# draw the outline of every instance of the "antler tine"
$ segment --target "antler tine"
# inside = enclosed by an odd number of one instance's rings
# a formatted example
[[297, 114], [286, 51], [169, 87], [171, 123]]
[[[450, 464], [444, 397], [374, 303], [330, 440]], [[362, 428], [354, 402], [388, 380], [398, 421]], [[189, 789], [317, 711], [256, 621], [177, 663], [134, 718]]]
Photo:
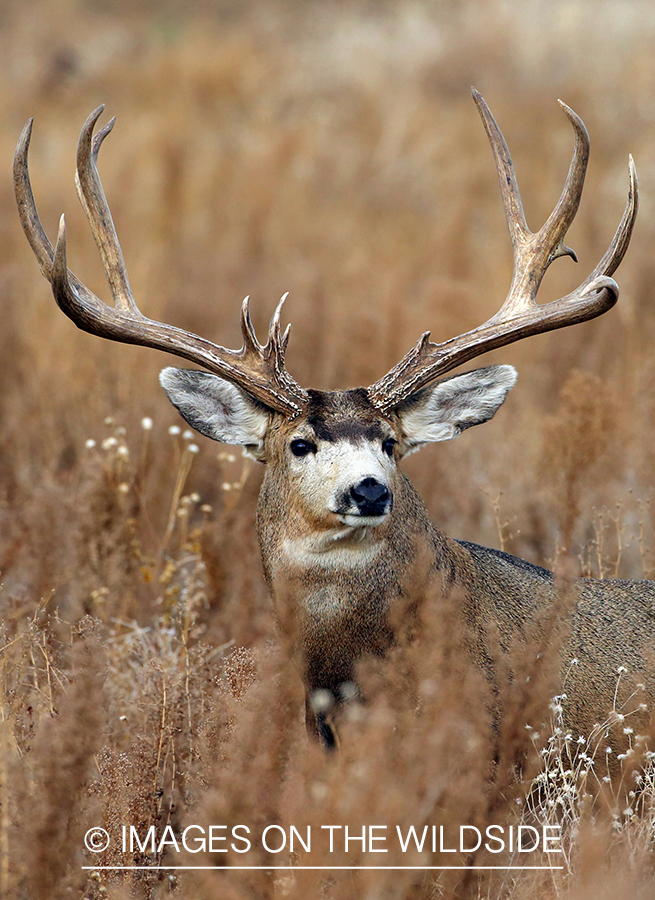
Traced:
[[566, 104], [559, 100], [560, 105], [571, 123], [574, 131], [574, 150], [565, 185], [559, 200], [541, 231], [549, 237], [554, 246], [548, 263], [561, 256], [570, 256], [576, 263], [578, 261], [575, 251], [563, 244], [563, 238], [574, 219], [579, 207], [589, 158], [590, 145], [588, 132], [581, 118]]
[[567, 105], [559, 101], [574, 129], [575, 140], [573, 156], [561, 196], [546, 222], [535, 235], [528, 228], [523, 211], [518, 184], [507, 144], [485, 101], [477, 91], [473, 90], [473, 96], [486, 130], [496, 163], [507, 222], [514, 250], [514, 273], [508, 296], [495, 318], [502, 318], [535, 305], [535, 298], [546, 270], [557, 257], [569, 255], [577, 262], [576, 254], [562, 242], [579, 208], [589, 155], [589, 137], [583, 122]]
[[288, 296], [288, 291], [281, 298], [276, 308], [270, 323], [268, 341], [263, 353], [270, 358], [281, 384], [288, 384], [289, 376], [285, 366], [285, 353], [289, 338], [291, 325], [287, 325], [284, 334], [282, 334], [280, 323], [282, 308]]
[[504, 208], [512, 242], [514, 248], [520, 247], [525, 239], [531, 234], [526, 221], [515, 171], [507, 144], [488, 106], [482, 96], [476, 89], [472, 87], [472, 95], [483, 123], [495, 159]]
[[[34, 199], [28, 165], [28, 154], [34, 120], [30, 118], [24, 128], [15, 151], [13, 168], [14, 188], [20, 219], [24, 232], [37, 259], [43, 276], [50, 282], [55, 251], [43, 228]], [[87, 302], [93, 301], [94, 296], [74, 274], [69, 272], [68, 276], [77, 293]]]
[[622, 219], [608, 250], [591, 274], [573, 291], [565, 296], [542, 305], [536, 304], [536, 295], [545, 272], [553, 260], [564, 255], [576, 256], [562, 241], [574, 218], [579, 205], [589, 153], [588, 135], [582, 120], [565, 105], [561, 104], [574, 129], [575, 141], [573, 156], [563, 191], [553, 211], [540, 231], [533, 234], [527, 227], [511, 158], [502, 134], [482, 97], [474, 90], [473, 95], [489, 138], [496, 163], [507, 221], [514, 250], [514, 272], [508, 296], [498, 312], [478, 328], [439, 344], [429, 342], [429, 332], [423, 335], [416, 346], [385, 376], [367, 389], [370, 400], [383, 411], [388, 411], [441, 375], [486, 352], [530, 336], [588, 320], [606, 312], [618, 299], [618, 286], [611, 276], [623, 258], [630, 240], [638, 208], [638, 187], [634, 163], [630, 157], [628, 197]]
[[608, 249], [600, 262], [581, 287], [585, 286], [598, 277], [613, 275], [623, 259], [629, 245], [638, 209], [638, 181], [636, 169], [632, 155], [629, 155], [629, 181], [628, 198], [620, 224]]
[[281, 298], [276, 307], [270, 322], [268, 336], [268, 344], [272, 350], [283, 353], [283, 342], [281, 334], [281, 314], [283, 306], [288, 296], [288, 291]]
[[132, 294], [122, 252], [113, 221], [97, 169], [97, 157], [101, 144], [111, 131], [115, 122], [115, 117], [94, 137], [93, 132], [96, 124], [105, 107], [103, 103], [87, 119], [82, 129], [78, 145], [75, 181], [79, 199], [84, 209], [101, 256], [106, 276], [116, 308], [129, 311], [136, 316], [141, 316]]
[[287, 372], [284, 363], [285, 338], [279, 339], [280, 304], [273, 319], [277, 324], [264, 347], [258, 342], [250, 319], [247, 297], [242, 307], [241, 322], [244, 344], [239, 351], [227, 349], [191, 333], [147, 318], [138, 310], [131, 293], [123, 256], [97, 170], [96, 159], [100, 146], [113, 127], [113, 120], [93, 137], [93, 129], [103, 109], [99, 107], [87, 120], [82, 131], [78, 148], [77, 182], [79, 195], [100, 252], [115, 304], [112, 308], [100, 300], [66, 267], [66, 224], [62, 215], [56, 246], [52, 247], [38, 216], [30, 181], [27, 158], [32, 126], [31, 119], [24, 128], [16, 151], [14, 165], [15, 193], [22, 225], [43, 274], [50, 281], [57, 304], [80, 329], [112, 340], [151, 347], [182, 357], [239, 386], [266, 406], [290, 418], [300, 414], [309, 396]]
[[49, 280], [54, 254], [54, 249], [43, 228], [36, 206], [30, 180], [27, 159], [34, 119], [30, 118], [24, 127], [15, 152], [13, 168], [14, 185], [20, 219], [25, 233], [39, 264], [42, 274]]
[[242, 304], [241, 315], [241, 329], [244, 342], [244, 350], [248, 353], [260, 354], [264, 347], [258, 341], [250, 315], [249, 304], [249, 296], [246, 296]]

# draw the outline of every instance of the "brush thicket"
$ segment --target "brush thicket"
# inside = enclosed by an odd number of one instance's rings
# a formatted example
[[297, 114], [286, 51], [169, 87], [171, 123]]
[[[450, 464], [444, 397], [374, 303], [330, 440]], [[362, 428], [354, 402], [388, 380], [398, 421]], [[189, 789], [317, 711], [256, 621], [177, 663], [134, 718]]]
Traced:
[[[0, 895], [9, 898], [67, 897], [298, 898], [603, 898], [652, 896], [653, 763], [642, 735], [626, 733], [631, 753], [609, 765], [602, 746], [606, 727], [630, 729], [629, 710], [611, 710], [593, 735], [567, 735], [549, 666], [534, 669], [535, 645], [518, 652], [500, 732], [490, 727], [494, 703], [484, 679], [467, 665], [452, 609], [421, 600], [422, 638], [398, 648], [384, 667], [366, 660], [360, 672], [368, 702], [352, 704], [344, 726], [341, 752], [328, 756], [304, 735], [301, 682], [278, 641], [260, 569], [253, 514], [261, 472], [233, 451], [187, 433], [156, 384], [165, 359], [154, 352], [100, 341], [76, 331], [56, 308], [17, 223], [9, 161], [25, 119], [35, 116], [30, 168], [41, 215], [51, 237], [62, 209], [67, 215], [70, 267], [101, 296], [107, 294], [97, 254], [75, 196], [72, 175], [78, 128], [100, 101], [119, 121], [101, 153], [100, 167], [139, 304], [145, 313], [237, 348], [239, 303], [246, 293], [260, 334], [281, 293], [292, 291], [285, 312], [294, 323], [287, 366], [301, 384], [326, 389], [372, 383], [430, 327], [438, 340], [474, 327], [497, 309], [508, 286], [512, 260], [492, 160], [468, 88], [472, 82], [487, 97], [512, 149], [530, 224], [536, 228], [554, 206], [570, 157], [571, 132], [555, 101], [558, 95], [583, 116], [591, 135], [592, 160], [579, 216], [567, 239], [588, 272], [603, 253], [625, 201], [627, 152], [633, 151], [642, 180], [642, 211], [631, 248], [617, 275], [623, 293], [619, 306], [600, 320], [517, 344], [488, 358], [517, 366], [520, 382], [493, 423], [411, 457], [405, 465], [437, 524], [451, 535], [502, 548], [539, 564], [594, 577], [654, 577], [652, 484], [655, 401], [652, 199], [654, 11], [644, 3], [560, 7], [494, 3], [402, 4], [283, 2], [97, 3], [49, 0], [4, 10], [0, 47], [6, 73], [0, 131], [0, 300], [0, 617]], [[319, 825], [520, 825], [537, 821], [565, 827], [563, 869], [551, 872], [144, 872], [88, 874], [82, 865], [124, 863], [116, 849], [91, 857], [81, 839], [90, 826], [183, 829], [187, 824]], [[543, 300], [564, 294], [579, 282], [570, 260], [557, 260], [543, 283]], [[392, 852], [383, 864], [442, 865], [445, 854]], [[329, 864], [371, 862], [355, 846], [332, 855]], [[173, 865], [174, 854], [156, 850], [132, 861]], [[187, 855], [186, 864], [239, 861], [232, 855]], [[475, 865], [512, 864], [512, 858], [475, 854]], [[273, 856], [254, 848], [247, 863], [273, 864]]]

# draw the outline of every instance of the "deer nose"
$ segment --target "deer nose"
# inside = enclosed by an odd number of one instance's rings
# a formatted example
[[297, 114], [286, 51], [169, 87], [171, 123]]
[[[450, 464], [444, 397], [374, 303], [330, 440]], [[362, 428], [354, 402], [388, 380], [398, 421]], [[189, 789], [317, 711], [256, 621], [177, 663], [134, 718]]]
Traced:
[[350, 493], [357, 506], [360, 515], [369, 516], [379, 516], [387, 513], [390, 499], [390, 493], [387, 487], [372, 477], [367, 477], [358, 484], [350, 488]]

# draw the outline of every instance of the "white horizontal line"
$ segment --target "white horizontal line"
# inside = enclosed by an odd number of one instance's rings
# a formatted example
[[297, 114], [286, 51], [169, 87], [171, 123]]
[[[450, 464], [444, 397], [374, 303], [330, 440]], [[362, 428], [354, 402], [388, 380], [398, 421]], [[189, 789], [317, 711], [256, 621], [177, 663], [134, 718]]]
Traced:
[[241, 871], [249, 870], [258, 871], [292, 870], [324, 870], [328, 871], [343, 870], [353, 871], [364, 870], [388, 870], [392, 871], [405, 870], [488, 870], [544, 870], [549, 871], [562, 870], [565, 866], [420, 866], [154, 866], [150, 865], [138, 866], [128, 866], [111, 865], [107, 866], [82, 866], [83, 870], [103, 871], [108, 870], [150, 870], [154, 871], [197, 870], [214, 870], [218, 872]]

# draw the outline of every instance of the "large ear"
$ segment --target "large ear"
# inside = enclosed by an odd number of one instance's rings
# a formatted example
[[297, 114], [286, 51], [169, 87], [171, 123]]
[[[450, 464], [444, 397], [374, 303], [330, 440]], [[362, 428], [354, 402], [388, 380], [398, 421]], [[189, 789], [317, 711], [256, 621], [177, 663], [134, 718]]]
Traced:
[[166, 367], [160, 374], [160, 382], [170, 400], [184, 418], [195, 430], [212, 439], [230, 444], [242, 445], [252, 455], [261, 460], [264, 437], [269, 424], [271, 411], [239, 388], [214, 375], [200, 371]]
[[404, 438], [401, 444], [401, 451], [406, 453], [426, 443], [449, 440], [457, 436], [466, 429], [491, 419], [516, 381], [517, 374], [513, 366], [501, 365], [476, 370], [446, 379], [418, 392], [395, 408], [400, 420]]

